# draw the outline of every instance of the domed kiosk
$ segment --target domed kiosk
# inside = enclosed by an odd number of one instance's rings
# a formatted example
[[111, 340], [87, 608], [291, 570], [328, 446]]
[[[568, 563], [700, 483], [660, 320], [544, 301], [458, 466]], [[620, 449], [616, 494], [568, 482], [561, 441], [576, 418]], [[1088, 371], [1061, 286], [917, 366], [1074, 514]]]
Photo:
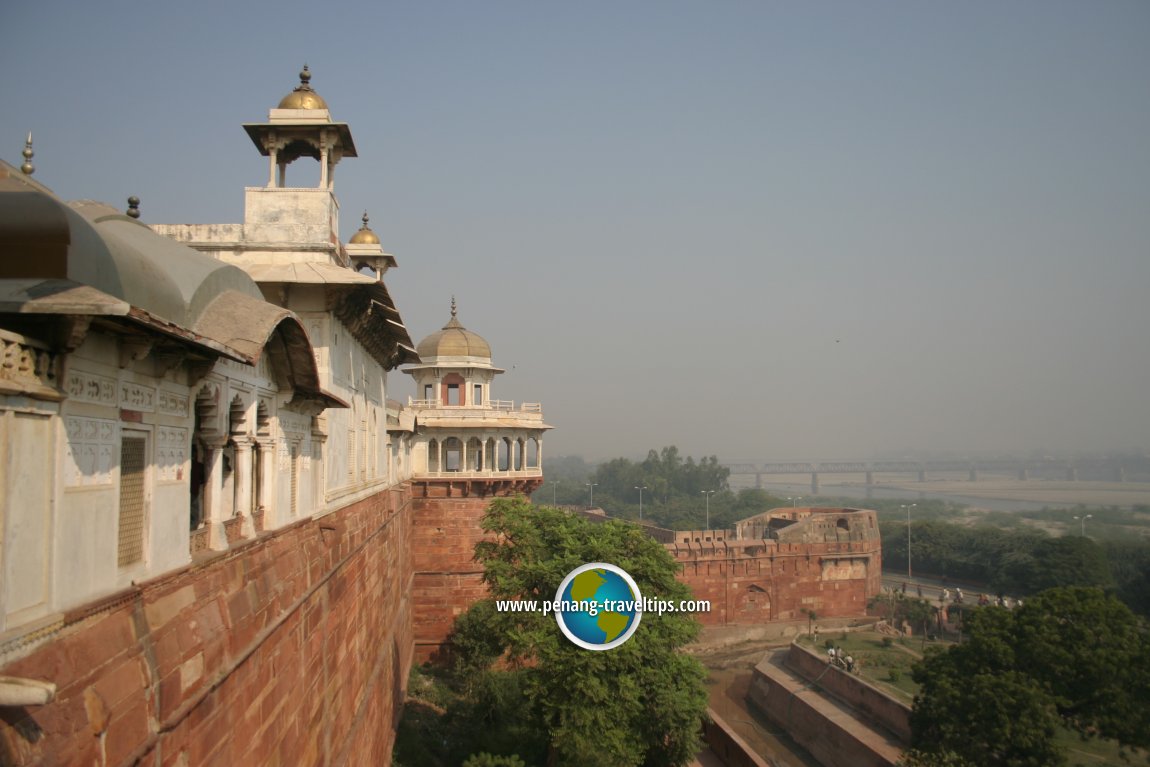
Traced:
[[531, 493], [543, 484], [542, 435], [547, 430], [540, 403], [517, 403], [493, 398], [493, 378], [504, 371], [493, 365], [491, 347], [481, 335], [462, 326], [453, 298], [450, 318], [444, 326], [417, 343], [420, 363], [403, 368], [414, 380], [419, 399], [410, 398], [404, 411], [414, 417], [411, 439], [413, 526], [412, 532], [413, 592], [421, 596], [413, 616], [415, 656], [418, 661], [436, 657], [451, 631], [454, 619], [475, 601], [488, 596], [481, 566], [473, 560], [474, 545], [485, 538], [482, 521], [491, 498]]
[[494, 377], [505, 372], [492, 364], [491, 346], [481, 335], [464, 327], [458, 318], [457, 307], [453, 297], [450, 319], [441, 329], [420, 340], [416, 349], [422, 363], [403, 369], [415, 380], [418, 397], [408, 400], [417, 422], [417, 440], [413, 454], [414, 470], [418, 480], [451, 480], [451, 490], [466, 494], [530, 493], [542, 483], [542, 434], [550, 427], [543, 423], [541, 404], [495, 400], [491, 394]]

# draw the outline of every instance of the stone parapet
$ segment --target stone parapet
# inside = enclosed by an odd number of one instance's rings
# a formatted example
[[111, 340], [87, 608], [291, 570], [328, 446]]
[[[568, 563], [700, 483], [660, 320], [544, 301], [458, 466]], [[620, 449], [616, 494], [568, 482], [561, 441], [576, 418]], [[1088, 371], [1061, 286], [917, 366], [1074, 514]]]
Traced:
[[[826, 767], [894, 767], [902, 756], [902, 744], [884, 733], [876, 731], [857, 719], [847, 707], [822, 695], [816, 687], [825, 678], [825, 674], [810, 680], [791, 671], [784, 663], [789, 649], [772, 653], [756, 666], [747, 699], [765, 714], [771, 723], [782, 728]], [[834, 671], [827, 666], [824, 671]]]
[[276, 530], [229, 551], [71, 612], [46, 640], [0, 670], [0, 674], [55, 682], [56, 699], [47, 705], [6, 710], [0, 729], [0, 752], [6, 764], [334, 764], [382, 764], [388, 760], [412, 658], [411, 568], [409, 550], [411, 518], [410, 492], [405, 488], [379, 493], [326, 515]]

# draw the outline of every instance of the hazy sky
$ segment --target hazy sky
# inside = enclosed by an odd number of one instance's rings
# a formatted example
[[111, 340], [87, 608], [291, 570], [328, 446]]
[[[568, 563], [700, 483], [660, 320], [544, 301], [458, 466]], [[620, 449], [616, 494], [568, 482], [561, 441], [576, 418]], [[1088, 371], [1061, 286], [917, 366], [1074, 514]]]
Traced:
[[[665, 444], [722, 458], [863, 458], [891, 452], [1150, 448], [1150, 5], [1133, 2], [586, 2], [67, 2], [6, 2], [0, 10], [0, 156], [18, 166], [26, 130], [35, 131], [37, 178], [68, 199], [142, 197], [143, 220], [156, 223], [240, 222], [244, 186], [266, 184], [266, 166], [239, 124], [264, 121], [307, 61], [335, 120], [350, 123], [360, 157], [343, 161], [335, 174], [345, 239], [364, 210], [401, 267], [385, 278], [415, 340], [442, 326], [455, 293], [463, 324], [488, 338], [503, 375], [494, 396], [544, 403], [549, 455], [635, 456]], [[391, 375], [391, 396], [413, 393], [408, 376]], [[318, 171], [289, 168], [289, 182], [313, 184]]]

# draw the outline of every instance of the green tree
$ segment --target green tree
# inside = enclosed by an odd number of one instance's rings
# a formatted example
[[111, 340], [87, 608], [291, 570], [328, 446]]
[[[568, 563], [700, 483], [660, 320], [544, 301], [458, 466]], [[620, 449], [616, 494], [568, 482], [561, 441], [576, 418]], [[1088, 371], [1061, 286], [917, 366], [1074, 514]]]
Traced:
[[949, 751], [979, 765], [1051, 765], [1063, 763], [1053, 744], [1055, 729], [1060, 723], [1086, 735], [1097, 734], [1131, 745], [1145, 746], [1150, 738], [1150, 648], [1144, 628], [1124, 604], [1096, 589], [1078, 587], [1048, 590], [1014, 611], [993, 607], [972, 609], [963, 618], [969, 642], [929, 656], [915, 667], [914, 674], [921, 687], [911, 716], [914, 748], [930, 753]]
[[1150, 673], [1145, 662], [1150, 656], [1150, 641], [1135, 615], [1118, 599], [1097, 589], [1076, 587], [1049, 590], [1026, 602], [1024, 607], [1014, 611], [1013, 640], [1017, 649], [1017, 668], [1040, 682], [1053, 696], [1060, 714], [1068, 726], [1083, 732], [1095, 731], [1129, 745], [1150, 746]]
[[1025, 594], [1032, 594], [1052, 588], [1074, 586], [1086, 586], [1104, 588], [1114, 585], [1105, 550], [1091, 539], [1080, 536], [1067, 536], [1058, 538], [1046, 538], [1038, 541], [1023, 555], [1004, 561], [1000, 573], [994, 578], [996, 586], [1009, 588]]
[[[520, 670], [524, 679], [524, 705], [533, 709], [550, 741], [548, 764], [587, 767], [627, 767], [686, 764], [700, 748], [699, 730], [706, 711], [705, 672], [696, 660], [678, 650], [697, 636], [700, 627], [691, 615], [646, 613], [636, 634], [625, 644], [605, 652], [584, 651], [562, 635], [553, 617], [534, 612], [497, 614], [496, 626], [484, 617], [464, 624], [466, 631], [483, 630], [498, 636], [508, 664]], [[677, 601], [691, 598], [688, 589], [676, 579], [677, 564], [660, 545], [635, 526], [619, 522], [593, 524], [550, 507], [535, 507], [519, 499], [497, 499], [490, 506], [483, 525], [494, 539], [477, 545], [476, 552], [493, 598], [552, 599], [565, 575], [579, 565], [595, 561], [612, 562], [633, 576], [644, 597]], [[471, 643], [487, 654], [482, 641]]]
[[462, 763], [462, 767], [527, 767], [526, 763], [517, 756], [496, 756], [483, 752], [469, 757]]

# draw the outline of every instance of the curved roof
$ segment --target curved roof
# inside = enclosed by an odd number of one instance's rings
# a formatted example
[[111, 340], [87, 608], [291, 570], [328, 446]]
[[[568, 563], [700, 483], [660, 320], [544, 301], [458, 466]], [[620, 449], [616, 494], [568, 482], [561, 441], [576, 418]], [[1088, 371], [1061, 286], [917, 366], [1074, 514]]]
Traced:
[[348, 239], [348, 244], [380, 244], [380, 240], [377, 234], [368, 227], [369, 218], [367, 212], [365, 211], [362, 218], [362, 226]]
[[322, 392], [312, 347], [300, 322], [292, 312], [265, 301], [256, 283], [242, 270], [205, 255], [158, 234], [106, 204], [86, 200], [67, 205], [48, 192], [13, 179], [0, 180], [0, 311], [13, 313], [82, 314], [117, 317], [212, 352], [254, 365], [266, 350], [294, 387], [334, 404], [343, 404]]
[[[67, 210], [82, 217], [81, 225], [69, 225], [74, 237], [68, 260], [68, 278], [94, 287], [183, 327], [191, 327], [209, 303], [225, 289], [242, 293], [262, 301], [263, 297], [255, 283], [243, 270], [200, 253], [151, 231], [147, 226], [124, 215], [105, 204], [89, 201], [70, 203]], [[90, 224], [92, 238], [83, 223]], [[76, 243], [76, 234], [81, 235], [82, 242]]]
[[490, 361], [492, 356], [491, 349], [487, 341], [480, 335], [464, 328], [457, 320], [453, 306], [452, 316], [448, 323], [440, 330], [424, 338], [417, 346], [417, 354], [426, 363], [432, 363], [435, 358], [452, 357], [476, 357]]
[[328, 106], [323, 98], [310, 87], [311, 74], [306, 63], [300, 74], [300, 84], [282, 99], [278, 105], [278, 109], [302, 109], [327, 110]]

